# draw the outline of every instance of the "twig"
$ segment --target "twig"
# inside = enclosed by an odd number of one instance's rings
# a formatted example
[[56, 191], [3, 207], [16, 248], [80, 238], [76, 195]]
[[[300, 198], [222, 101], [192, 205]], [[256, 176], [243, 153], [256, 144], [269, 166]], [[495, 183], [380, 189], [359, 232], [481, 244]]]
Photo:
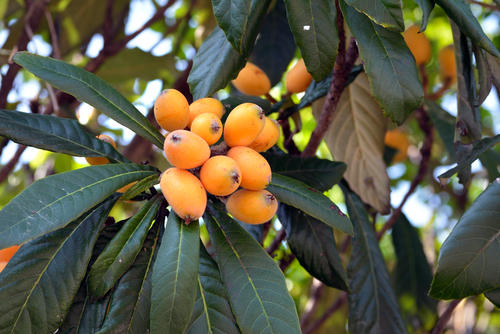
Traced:
[[281, 259], [279, 265], [282, 272], [285, 272], [286, 270], [295, 259], [297, 257], [293, 254], [289, 254], [289, 255]]
[[476, 0], [469, 0], [470, 3], [479, 5], [486, 8], [496, 11], [499, 11], [500, 9], [500, 8], [496, 6], [491, 4], [487, 4]]
[[307, 328], [302, 332], [305, 334], [311, 334], [318, 330], [331, 315], [339, 309], [346, 303], [347, 299], [347, 294], [346, 292], [342, 292], [338, 299], [334, 301], [330, 307], [324, 312], [322, 316], [313, 323]]
[[268, 101], [272, 104], [274, 104], [278, 102], [277, 100], [268, 93], [267, 92], [265, 96]]
[[440, 316], [431, 332], [431, 334], [441, 334], [446, 326], [453, 312], [456, 307], [461, 301], [462, 300], [452, 300], [448, 305], [445, 311]]
[[59, 38], [55, 28], [53, 20], [50, 12], [46, 7], [45, 11], [45, 15], [47, 22], [50, 34], [52, 49], [53, 56], [57, 59], [61, 59], [61, 55], [59, 45]]
[[452, 84], [452, 79], [448, 77], [449, 78], [446, 78], [441, 87], [435, 92], [427, 96], [427, 98], [434, 101], [442, 97], [447, 90], [449, 89]]
[[319, 304], [319, 301], [323, 294], [326, 287], [317, 279], [313, 279], [309, 298], [305, 308], [306, 310], [302, 316], [300, 320], [300, 324], [301, 328], [305, 328], [309, 323], [316, 311]]
[[286, 235], [286, 232], [284, 227], [282, 227], [277, 233], [270, 246], [266, 250], [268, 254], [272, 256], [274, 252], [278, 249], [281, 244], [281, 242], [285, 239]]
[[7, 164], [3, 166], [0, 170], [0, 184], [5, 180], [14, 168], [19, 160], [22, 154], [27, 147], [23, 145], [19, 145], [14, 155]]

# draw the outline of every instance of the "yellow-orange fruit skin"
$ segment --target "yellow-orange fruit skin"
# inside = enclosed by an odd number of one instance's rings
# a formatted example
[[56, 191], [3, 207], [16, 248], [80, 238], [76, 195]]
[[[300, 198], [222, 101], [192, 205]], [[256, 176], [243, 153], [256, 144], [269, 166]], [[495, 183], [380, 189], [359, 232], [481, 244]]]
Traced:
[[218, 100], [213, 98], [208, 97], [206, 98], [202, 98], [195, 101], [190, 104], [189, 109], [189, 122], [188, 126], [191, 126], [192, 121], [199, 115], [203, 113], [211, 113], [215, 115], [220, 119], [221, 119], [225, 112], [225, 108], [222, 103]]
[[252, 63], [247, 62], [245, 66], [239, 73], [237, 77], [231, 83], [241, 92], [245, 94], [253, 96], [257, 96], [264, 95], [268, 93], [271, 87], [271, 83], [267, 75], [257, 66]]
[[15, 246], [11, 246], [11, 247], [0, 250], [0, 272], [3, 270], [12, 257], [18, 250], [21, 247], [16, 245]]
[[226, 203], [226, 210], [235, 218], [249, 224], [261, 224], [270, 220], [276, 213], [278, 206], [278, 201], [268, 190], [262, 190], [254, 191], [250, 190], [240, 189], [229, 197]]
[[231, 194], [238, 189], [241, 182], [241, 170], [235, 161], [229, 157], [220, 155], [212, 157], [205, 162], [200, 171], [200, 179], [207, 192], [217, 196], [226, 196]]
[[[106, 164], [110, 162], [108, 158], [102, 157], [86, 157], [86, 161], [91, 165], [101, 165]], [[106, 142], [110, 144], [115, 148], [116, 148], [116, 144], [112, 138], [111, 137], [104, 134], [102, 134], [95, 137]]]
[[171, 131], [179, 129], [183, 129], [188, 125], [189, 119], [189, 104], [188, 102], [182, 93], [175, 89], [167, 89], [159, 95], [154, 104], [154, 115], [156, 120], [161, 127], [167, 131]]
[[133, 182], [128, 184], [116, 190], [116, 192], [123, 193], [124, 193], [139, 181], [135, 181]]
[[397, 163], [398, 162], [402, 162], [406, 160], [407, 156], [407, 151], [410, 144], [407, 135], [399, 129], [395, 129], [386, 132], [385, 139], [385, 144], [388, 146], [398, 150], [393, 159], [393, 162]]
[[288, 92], [293, 93], [299, 93], [305, 91], [312, 81], [312, 75], [308, 72], [303, 59], [301, 58], [288, 72], [286, 76], [286, 88]]
[[258, 152], [262, 152], [266, 151], [274, 145], [278, 141], [280, 134], [280, 128], [278, 124], [275, 120], [266, 117], [265, 124], [264, 128], [257, 137], [248, 147], [253, 149]]
[[191, 169], [202, 165], [210, 156], [210, 149], [206, 141], [195, 133], [184, 130], [175, 130], [167, 135], [164, 144], [164, 152], [169, 163], [176, 167], [184, 169]]
[[246, 146], [251, 144], [257, 137], [263, 129], [265, 124], [265, 116], [263, 110], [258, 105], [251, 103], [243, 103], [233, 109], [228, 116], [224, 125], [224, 140], [228, 146], [232, 147], [235, 146]]
[[207, 198], [206, 192], [201, 182], [196, 176], [185, 170], [173, 167], [166, 170], [162, 175], [160, 181], [160, 187], [165, 198], [177, 215], [186, 221], [189, 221], [199, 219], [203, 214], [206, 208]]
[[423, 32], [419, 34], [419, 27], [414, 25], [406, 29], [406, 30], [403, 34], [404, 39], [407, 45], [414, 57], [417, 65], [425, 64], [430, 60], [431, 56], [431, 45], [429, 41]]
[[209, 145], [215, 144], [221, 137], [223, 131], [223, 127], [221, 122], [219, 118], [215, 115], [211, 113], [204, 113], [199, 115], [195, 118], [191, 124], [191, 132], [195, 133], [204, 139], [207, 143]]
[[270, 183], [272, 175], [271, 168], [268, 162], [261, 154], [250, 148], [241, 146], [237, 146], [230, 149], [226, 155], [235, 160], [241, 171], [242, 175], [240, 187], [250, 190], [260, 190], [265, 188]]
[[457, 73], [456, 66], [456, 62], [453, 45], [449, 45], [441, 50], [439, 54], [440, 73], [443, 80], [451, 80], [451, 83], [454, 83], [456, 81]]

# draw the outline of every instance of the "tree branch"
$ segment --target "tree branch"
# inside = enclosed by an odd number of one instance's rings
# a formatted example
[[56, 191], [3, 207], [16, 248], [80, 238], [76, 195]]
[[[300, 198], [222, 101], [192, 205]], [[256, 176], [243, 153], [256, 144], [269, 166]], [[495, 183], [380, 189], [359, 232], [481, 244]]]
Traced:
[[270, 246], [266, 250], [269, 255], [272, 256], [274, 252], [278, 249], [281, 244], [281, 242], [285, 239], [286, 235], [286, 232], [284, 227], [282, 227], [277, 233]]
[[440, 316], [431, 332], [431, 334], [441, 334], [446, 326], [453, 312], [456, 307], [461, 301], [462, 300], [452, 300], [448, 305], [448, 306], [444, 312]]
[[0, 169], [0, 184], [3, 183], [8, 176], [12, 171], [18, 162], [22, 154], [27, 147], [23, 145], [19, 145], [14, 155], [9, 161], [9, 162]]
[[304, 334], [311, 334], [313, 333], [320, 328], [329, 317], [344, 305], [347, 301], [347, 294], [346, 292], [342, 292], [341, 294], [331, 305], [324, 313], [319, 319], [318, 319], [310, 326], [303, 331]]

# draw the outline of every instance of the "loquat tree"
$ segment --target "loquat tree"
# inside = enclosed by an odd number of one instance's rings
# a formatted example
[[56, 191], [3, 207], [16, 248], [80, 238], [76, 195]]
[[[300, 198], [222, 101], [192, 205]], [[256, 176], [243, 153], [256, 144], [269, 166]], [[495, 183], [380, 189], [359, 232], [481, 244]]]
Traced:
[[8, 0], [0, 2], [0, 242], [0, 333], [241, 333], [245, 334], [340, 333], [495, 333], [500, 331], [500, 132], [500, 1], [459, 0], [107, 0]]

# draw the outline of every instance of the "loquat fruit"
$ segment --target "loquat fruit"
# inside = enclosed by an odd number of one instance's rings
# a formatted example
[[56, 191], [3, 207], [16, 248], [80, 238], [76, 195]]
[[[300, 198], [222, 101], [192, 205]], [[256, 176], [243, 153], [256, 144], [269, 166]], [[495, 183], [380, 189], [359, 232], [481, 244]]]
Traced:
[[456, 62], [453, 45], [449, 45], [441, 50], [439, 53], [439, 60], [441, 79], [442, 77], [443, 81], [450, 80], [452, 84], [456, 81], [457, 75]]
[[248, 147], [253, 149], [258, 152], [262, 152], [266, 151], [274, 145], [278, 141], [280, 134], [280, 127], [276, 121], [266, 116], [264, 128], [257, 137]]
[[184, 95], [176, 89], [167, 89], [160, 94], [155, 101], [154, 106], [154, 115], [156, 120], [161, 127], [167, 131], [171, 131], [179, 129], [183, 129], [188, 125], [189, 119], [189, 104]]
[[21, 247], [19, 246], [16, 245], [0, 250], [0, 272], [2, 271], [13, 256], [18, 250]]
[[214, 98], [207, 97], [196, 100], [189, 105], [189, 122], [188, 126], [191, 126], [192, 121], [199, 115], [203, 113], [211, 113], [215, 115], [220, 119], [221, 119], [225, 112], [225, 108], [222, 103], [218, 100]]
[[265, 116], [262, 108], [255, 104], [251, 103], [244, 103], [237, 106], [229, 113], [224, 126], [224, 140], [228, 146], [232, 147], [235, 146], [246, 146], [252, 143], [263, 129], [265, 124]]
[[257, 96], [264, 95], [268, 93], [271, 87], [271, 83], [266, 73], [253, 63], [247, 62], [245, 66], [239, 73], [237, 77], [231, 83], [241, 92], [245, 94], [253, 96]]
[[[91, 165], [101, 165], [106, 164], [110, 162], [106, 157], [85, 157], [86, 161]], [[109, 136], [104, 134], [102, 134], [95, 137], [106, 142], [110, 144], [115, 148], [116, 148], [116, 144], [113, 139]]]
[[303, 59], [301, 57], [297, 62], [287, 73], [285, 82], [287, 91], [291, 93], [299, 93], [305, 91], [312, 81], [312, 75], [308, 72]]
[[223, 127], [221, 122], [219, 118], [215, 115], [211, 113], [202, 113], [195, 118], [191, 124], [191, 132], [198, 134], [201, 137], [210, 145], [215, 144], [219, 140], [221, 136], [223, 131]]
[[175, 130], [168, 134], [164, 142], [164, 151], [167, 159], [173, 166], [184, 169], [191, 169], [202, 165], [210, 156], [210, 149], [206, 141], [198, 135], [192, 132], [184, 130]]
[[252, 190], [240, 189], [229, 197], [226, 203], [226, 210], [235, 218], [249, 224], [261, 224], [270, 220], [276, 213], [278, 206], [278, 202], [274, 195], [266, 190], [260, 190], [254, 191]]
[[403, 34], [404, 40], [414, 57], [417, 65], [425, 64], [430, 60], [431, 56], [431, 45], [429, 41], [423, 32], [419, 32], [419, 26], [413, 25], [407, 28]]
[[203, 165], [200, 172], [200, 179], [207, 192], [217, 196], [226, 196], [232, 194], [239, 186], [241, 182], [241, 170], [235, 161], [227, 156], [219, 155], [209, 158]]
[[232, 148], [227, 152], [227, 156], [233, 159], [239, 167], [241, 171], [241, 187], [250, 190], [260, 190], [265, 188], [270, 183], [272, 175], [271, 168], [268, 162], [261, 154], [250, 148], [242, 146], [237, 146]]
[[407, 151], [410, 144], [407, 135], [399, 129], [394, 129], [386, 132], [384, 141], [386, 145], [393, 148], [398, 150], [392, 161], [396, 163], [405, 161], [407, 157]]
[[162, 175], [160, 181], [160, 187], [165, 198], [176, 214], [187, 222], [199, 219], [203, 214], [206, 208], [207, 198], [206, 192], [200, 180], [195, 176], [189, 172], [179, 168], [173, 167], [166, 170]]

